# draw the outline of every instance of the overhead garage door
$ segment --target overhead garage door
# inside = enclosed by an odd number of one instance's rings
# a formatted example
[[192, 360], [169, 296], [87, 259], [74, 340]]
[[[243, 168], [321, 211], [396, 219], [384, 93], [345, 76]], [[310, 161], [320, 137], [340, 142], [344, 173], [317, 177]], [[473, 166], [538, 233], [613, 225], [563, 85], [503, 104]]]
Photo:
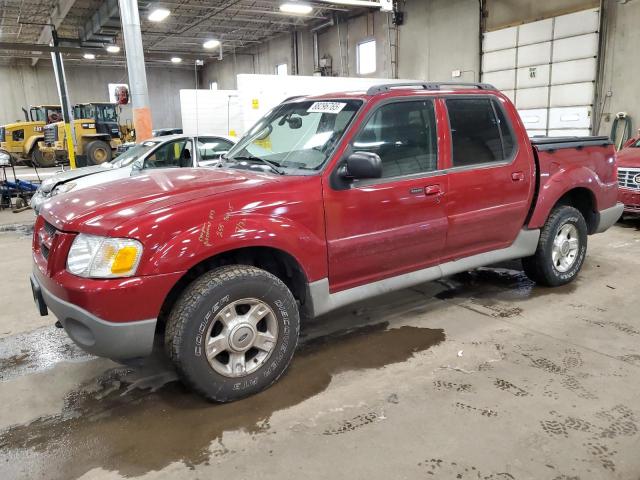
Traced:
[[574, 13], [485, 33], [483, 37], [482, 77], [484, 82], [493, 84], [513, 100], [530, 135], [548, 135], [552, 136], [575, 135], [590, 135], [592, 125], [592, 110], [594, 101], [599, 37], [599, 9], [590, 9]]

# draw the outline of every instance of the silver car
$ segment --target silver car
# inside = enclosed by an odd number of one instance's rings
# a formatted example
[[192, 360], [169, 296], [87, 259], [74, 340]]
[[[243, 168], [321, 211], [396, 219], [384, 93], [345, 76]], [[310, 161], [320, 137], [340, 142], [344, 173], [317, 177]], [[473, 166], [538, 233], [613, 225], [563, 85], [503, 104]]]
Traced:
[[216, 135], [202, 135], [194, 136], [178, 134], [153, 138], [142, 142], [127, 150], [111, 161], [99, 165], [66, 170], [44, 180], [33, 196], [30, 204], [37, 215], [45, 202], [59, 194], [101, 184], [128, 177], [135, 171], [162, 168], [196, 167], [214, 165], [218, 163], [223, 155], [232, 148], [235, 143], [235, 138]]

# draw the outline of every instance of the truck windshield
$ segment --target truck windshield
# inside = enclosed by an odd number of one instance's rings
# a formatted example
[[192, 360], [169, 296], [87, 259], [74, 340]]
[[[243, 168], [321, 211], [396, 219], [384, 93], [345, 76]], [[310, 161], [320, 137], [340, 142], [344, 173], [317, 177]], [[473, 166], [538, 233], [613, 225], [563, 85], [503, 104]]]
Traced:
[[96, 108], [96, 117], [95, 117], [97, 121], [108, 122], [117, 122], [117, 113], [114, 105], [97, 105]]
[[238, 143], [225, 158], [225, 167], [229, 162], [240, 168], [277, 169], [281, 173], [286, 173], [286, 169], [316, 170], [322, 167], [329, 157], [362, 104], [362, 100], [346, 99], [294, 102], [281, 104], [262, 118]]
[[31, 107], [30, 112], [31, 121], [43, 121], [45, 120], [44, 116], [44, 112], [42, 108], [36, 107]]

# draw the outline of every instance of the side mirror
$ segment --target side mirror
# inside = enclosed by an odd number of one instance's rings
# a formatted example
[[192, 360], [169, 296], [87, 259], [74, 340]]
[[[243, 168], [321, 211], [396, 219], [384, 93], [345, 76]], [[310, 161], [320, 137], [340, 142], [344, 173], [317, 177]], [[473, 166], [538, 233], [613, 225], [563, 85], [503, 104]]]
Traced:
[[381, 158], [377, 154], [370, 152], [353, 152], [347, 159], [341, 176], [352, 179], [363, 179], [382, 178], [382, 165]]

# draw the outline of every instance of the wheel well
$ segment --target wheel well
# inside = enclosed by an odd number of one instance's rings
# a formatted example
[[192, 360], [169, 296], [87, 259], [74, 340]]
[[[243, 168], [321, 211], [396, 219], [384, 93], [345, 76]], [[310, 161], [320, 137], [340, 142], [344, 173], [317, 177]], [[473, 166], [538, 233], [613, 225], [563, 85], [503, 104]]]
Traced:
[[158, 320], [159, 327], [164, 328], [165, 321], [173, 306], [187, 286], [206, 272], [221, 266], [238, 264], [245, 265], [251, 265], [265, 270], [279, 278], [289, 289], [300, 306], [302, 316], [306, 313], [307, 299], [307, 279], [303, 270], [295, 258], [284, 251], [269, 247], [248, 247], [224, 252], [209, 258], [195, 265], [176, 283], [167, 296], [161, 308]]
[[593, 233], [597, 225], [597, 215], [595, 199], [593, 193], [589, 190], [585, 188], [575, 188], [565, 193], [558, 201], [555, 205], [564, 205], [571, 206], [579, 210], [585, 219], [587, 225], [587, 229], [589, 234]]

